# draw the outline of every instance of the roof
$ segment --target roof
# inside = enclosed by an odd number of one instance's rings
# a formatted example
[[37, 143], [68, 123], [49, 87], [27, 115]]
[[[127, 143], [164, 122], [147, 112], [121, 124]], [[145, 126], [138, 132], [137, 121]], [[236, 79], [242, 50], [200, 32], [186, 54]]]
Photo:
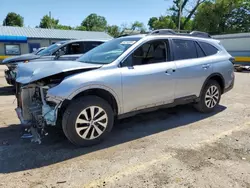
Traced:
[[104, 32], [85, 31], [71, 30], [64, 30], [52, 29], [34, 28], [20, 27], [4, 26], [0, 26], [0, 36], [24, 36], [28, 38], [50, 39], [101, 39], [103, 40], [112, 39], [112, 37], [106, 33]]
[[191, 36], [187, 35], [181, 35], [165, 34], [159, 34], [161, 35], [155, 34], [139, 34], [137, 35], [131, 35], [125, 36], [121, 36], [121, 38], [136, 38], [134, 37], [142, 38], [146, 37], [147, 38], [160, 39], [165, 38], [186, 39], [195, 39], [205, 41], [218, 41], [216, 42], [220, 41], [214, 38], [199, 37], [190, 35]]
[[223, 39], [238, 38], [250, 38], [250, 33], [239, 33], [235, 34], [229, 34], [217, 35], [213, 35], [212, 38], [219, 39]]

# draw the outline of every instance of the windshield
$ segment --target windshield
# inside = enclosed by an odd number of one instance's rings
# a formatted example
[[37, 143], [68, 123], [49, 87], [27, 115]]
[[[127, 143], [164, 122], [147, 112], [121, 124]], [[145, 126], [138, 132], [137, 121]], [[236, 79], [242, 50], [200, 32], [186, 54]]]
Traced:
[[61, 45], [65, 43], [66, 42], [59, 42], [61, 43], [56, 43], [51, 45], [47, 48], [43, 50], [36, 54], [39, 55], [43, 56], [47, 55], [51, 55], [51, 53]]
[[97, 64], [108, 64], [112, 62], [118, 58], [121, 55], [130, 47], [134, 44], [139, 40], [142, 39], [139, 37], [128, 37], [124, 38], [117, 38], [102, 44], [95, 48], [94, 48], [80, 57], [77, 61], [88, 63]]

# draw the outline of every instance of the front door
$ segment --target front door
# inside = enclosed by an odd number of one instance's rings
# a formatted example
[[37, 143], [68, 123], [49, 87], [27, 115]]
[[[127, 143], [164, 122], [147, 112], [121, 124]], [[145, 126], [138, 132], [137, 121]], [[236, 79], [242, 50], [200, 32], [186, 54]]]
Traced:
[[123, 105], [124, 113], [160, 105], [170, 103], [172, 103], [174, 99], [175, 89], [175, 74], [174, 76], [175, 68], [175, 64], [173, 61], [169, 61], [168, 44], [168, 40], [154, 40], [156, 41], [151, 41], [144, 44], [134, 51], [122, 64], [120, 70], [121, 70], [123, 91]]

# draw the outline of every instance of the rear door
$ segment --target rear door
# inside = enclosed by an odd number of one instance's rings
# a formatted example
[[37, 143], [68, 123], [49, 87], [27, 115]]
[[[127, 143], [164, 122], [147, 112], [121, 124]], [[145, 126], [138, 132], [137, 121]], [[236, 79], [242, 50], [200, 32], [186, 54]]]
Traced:
[[173, 50], [174, 59], [176, 66], [176, 90], [175, 97], [178, 98], [186, 97], [196, 95], [194, 96], [199, 96], [200, 91], [204, 82], [209, 75], [213, 72], [211, 64], [207, 63], [209, 59], [206, 56], [206, 55], [200, 46], [195, 40], [187, 39], [171, 39], [171, 46]]

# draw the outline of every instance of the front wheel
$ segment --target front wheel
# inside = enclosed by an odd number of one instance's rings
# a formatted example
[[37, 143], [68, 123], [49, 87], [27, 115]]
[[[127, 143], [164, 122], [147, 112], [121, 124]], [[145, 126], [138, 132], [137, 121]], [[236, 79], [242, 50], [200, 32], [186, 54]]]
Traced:
[[194, 104], [194, 107], [199, 111], [203, 113], [205, 113], [212, 112], [218, 105], [220, 101], [221, 95], [221, 88], [217, 81], [213, 80], [209, 80], [202, 91], [200, 98], [200, 100], [198, 103]]
[[106, 137], [113, 127], [114, 117], [113, 111], [110, 105], [103, 99], [96, 96], [88, 96], [72, 101], [71, 103], [65, 112], [63, 116], [63, 120], [62, 125], [64, 133], [66, 136], [73, 144], [81, 146], [88, 146], [96, 144], [102, 141]]

